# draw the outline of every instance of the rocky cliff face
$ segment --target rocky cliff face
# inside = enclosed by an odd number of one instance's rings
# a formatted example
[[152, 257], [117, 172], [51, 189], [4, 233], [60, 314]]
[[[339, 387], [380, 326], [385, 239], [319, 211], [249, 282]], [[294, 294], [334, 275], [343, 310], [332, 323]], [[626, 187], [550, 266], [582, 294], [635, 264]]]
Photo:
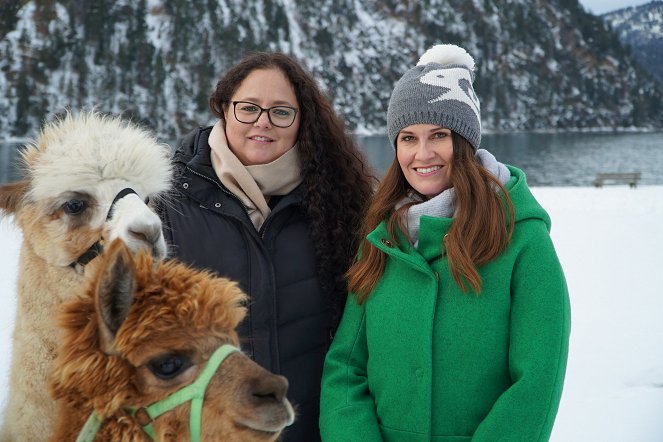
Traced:
[[277, 50], [293, 54], [311, 70], [348, 123], [349, 129], [360, 132], [381, 132], [385, 124], [386, 105], [394, 83], [430, 45], [441, 42], [458, 44], [466, 48], [477, 61], [476, 89], [481, 101], [484, 129], [501, 130], [633, 127], [663, 127], [663, 89], [643, 70], [601, 18], [586, 13], [576, 0], [426, 0], [412, 1], [376, 0], [96, 0], [6, 0], [0, 8], [0, 136], [32, 134], [47, 115], [69, 107], [96, 106], [99, 110], [126, 114], [155, 128], [163, 138], [172, 140], [195, 126], [212, 121], [205, 104], [217, 78], [249, 50]]

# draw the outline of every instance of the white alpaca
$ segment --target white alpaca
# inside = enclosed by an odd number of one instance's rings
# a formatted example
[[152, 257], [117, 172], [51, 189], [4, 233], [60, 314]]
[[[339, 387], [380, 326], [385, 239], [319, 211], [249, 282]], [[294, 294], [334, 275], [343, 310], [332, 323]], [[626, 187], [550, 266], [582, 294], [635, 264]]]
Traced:
[[51, 434], [56, 408], [48, 393], [47, 382], [58, 339], [53, 321], [63, 301], [81, 292], [86, 276], [99, 260], [94, 258], [105, 243], [120, 237], [133, 251], [145, 247], [158, 257], [164, 257], [166, 249], [159, 218], [146, 204], [147, 198], [157, 198], [169, 188], [172, 174], [168, 146], [158, 143], [150, 133], [116, 117], [107, 117], [91, 112], [67, 116], [44, 126], [34, 143], [26, 145], [22, 153], [25, 176], [23, 181], [0, 186], [0, 208], [13, 215], [23, 234], [17, 288], [17, 310], [8, 400], [0, 441], [43, 441]]

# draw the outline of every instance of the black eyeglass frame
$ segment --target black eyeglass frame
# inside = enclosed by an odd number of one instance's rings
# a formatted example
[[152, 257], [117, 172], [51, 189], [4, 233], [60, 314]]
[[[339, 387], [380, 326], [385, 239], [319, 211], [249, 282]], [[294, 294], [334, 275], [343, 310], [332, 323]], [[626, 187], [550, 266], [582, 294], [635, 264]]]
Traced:
[[[263, 108], [257, 104], [252, 102], [244, 101], [232, 101], [233, 107], [233, 113], [237, 121], [244, 124], [253, 124], [258, 121], [263, 112], [266, 112], [270, 123], [271, 124], [276, 127], [283, 128], [287, 128], [293, 125], [295, 121], [298, 112], [297, 108], [291, 106], [281, 105], [274, 106], [267, 108]], [[274, 123], [271, 117], [271, 110], [277, 108], [286, 108], [294, 111], [294, 115], [291, 123], [286, 126], [281, 125]], [[238, 103], [249, 104], [256, 107], [260, 109], [260, 111], [257, 116], [253, 121], [241, 121], [237, 115], [236, 108]]]

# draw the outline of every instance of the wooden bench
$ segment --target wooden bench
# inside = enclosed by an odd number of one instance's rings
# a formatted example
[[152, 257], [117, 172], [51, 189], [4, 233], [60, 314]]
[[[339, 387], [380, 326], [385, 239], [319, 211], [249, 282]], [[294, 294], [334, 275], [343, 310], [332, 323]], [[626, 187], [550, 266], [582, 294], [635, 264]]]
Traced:
[[641, 179], [641, 172], [630, 172], [628, 173], [598, 173], [594, 182], [595, 187], [601, 187], [605, 184], [622, 184], [620, 183], [629, 184], [630, 188], [635, 188], [637, 186], [637, 182]]

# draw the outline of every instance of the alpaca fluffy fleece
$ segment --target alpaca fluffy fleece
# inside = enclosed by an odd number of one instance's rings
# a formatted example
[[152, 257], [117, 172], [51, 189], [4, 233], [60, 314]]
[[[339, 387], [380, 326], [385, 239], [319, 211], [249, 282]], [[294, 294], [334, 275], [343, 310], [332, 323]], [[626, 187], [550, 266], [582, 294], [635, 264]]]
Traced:
[[22, 153], [23, 161], [29, 172], [31, 179], [31, 188], [28, 196], [29, 200], [38, 201], [57, 196], [64, 191], [85, 190], [96, 187], [100, 182], [118, 180], [125, 181], [132, 184], [139, 195], [148, 195], [161, 192], [168, 188], [171, 174], [170, 151], [166, 145], [160, 145], [151, 133], [119, 117], [104, 116], [94, 112], [75, 114], [68, 113], [64, 118], [45, 125], [35, 144], [28, 145]]
[[[141, 200], [147, 197], [157, 200], [170, 186], [171, 178], [170, 149], [161, 144], [147, 131], [116, 117], [106, 117], [94, 112], [69, 114], [63, 118], [47, 124], [34, 142], [26, 146], [22, 153], [25, 181], [0, 186], [0, 207], [12, 214], [23, 233], [17, 287], [17, 313], [13, 338], [8, 400], [0, 436], [0, 441], [39, 441], [51, 434], [56, 403], [48, 396], [47, 379], [59, 340], [53, 318], [58, 312], [63, 302], [79, 293], [84, 287], [85, 275], [68, 266], [104, 234], [110, 237], [132, 234], [122, 218], [126, 216], [151, 229], [156, 234], [161, 234], [161, 224], [157, 217]], [[82, 196], [89, 202], [90, 210], [80, 217], [67, 216], [62, 206], [68, 201]], [[114, 195], [125, 187], [133, 188], [141, 196], [130, 195], [121, 200], [112, 226], [105, 220]], [[95, 266], [95, 259], [86, 268], [86, 273]]]
[[[100, 287], [107, 287], [108, 280], [117, 280], [116, 274], [108, 277], [107, 262], [113, 259], [104, 257], [98, 273], [92, 278], [84, 295], [66, 304], [59, 321], [65, 336], [54, 366], [51, 389], [61, 405], [53, 441], [74, 440], [93, 408], [104, 421], [96, 440], [141, 441], [146, 438], [138, 423], [124, 411], [130, 406], [146, 406], [163, 398], [194, 380], [213, 351], [223, 343], [239, 344], [235, 328], [244, 317], [246, 297], [235, 282], [214, 276], [208, 272], [195, 270], [175, 261], [157, 262], [144, 253], [139, 253], [132, 264], [133, 270], [119, 272], [131, 274], [133, 291], [131, 306], [114, 336], [105, 335], [98, 299]], [[276, 378], [240, 353], [233, 353], [220, 367], [208, 388], [204, 403], [202, 431], [203, 440], [244, 441], [274, 441], [278, 436], [278, 431], [271, 436], [263, 432], [255, 432], [236, 424], [246, 415], [249, 420], [261, 412], [251, 406], [256, 397], [239, 387], [246, 384], [253, 385], [265, 378]], [[154, 425], [157, 440], [188, 440], [189, 405], [184, 404], [156, 419]], [[170, 381], [158, 379], [147, 368], [151, 359], [175, 351], [189, 354], [194, 365]], [[279, 409], [282, 423], [284, 410], [292, 417], [292, 410], [287, 402]], [[115, 241], [106, 255], [115, 253], [121, 242]]]

